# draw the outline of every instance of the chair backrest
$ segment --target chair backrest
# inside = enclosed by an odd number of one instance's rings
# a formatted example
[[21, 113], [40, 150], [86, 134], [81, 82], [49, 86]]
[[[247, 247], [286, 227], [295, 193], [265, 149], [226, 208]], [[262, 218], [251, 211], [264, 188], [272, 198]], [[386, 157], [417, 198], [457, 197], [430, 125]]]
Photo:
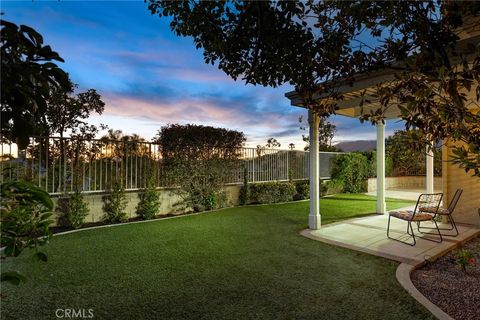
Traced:
[[421, 194], [418, 199], [416, 205], [414, 212], [412, 216], [412, 220], [414, 218], [415, 214], [419, 213], [423, 211], [424, 212], [434, 213], [434, 217], [436, 215], [442, 199], [443, 195], [443, 193], [436, 193], [432, 194]]
[[453, 212], [463, 191], [463, 189], [457, 189], [449, 205], [448, 210], [450, 214]]

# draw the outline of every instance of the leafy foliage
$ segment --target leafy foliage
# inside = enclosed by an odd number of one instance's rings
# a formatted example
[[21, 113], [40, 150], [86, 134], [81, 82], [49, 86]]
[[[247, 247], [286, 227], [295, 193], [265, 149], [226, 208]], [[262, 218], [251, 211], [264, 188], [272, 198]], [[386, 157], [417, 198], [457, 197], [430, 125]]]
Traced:
[[342, 192], [347, 193], [355, 193], [366, 192], [367, 186], [367, 182], [369, 171], [369, 162], [366, 156], [359, 153], [348, 153], [335, 158], [332, 169], [332, 174], [331, 172], [332, 180], [338, 183], [342, 186]]
[[4, 137], [19, 144], [20, 149], [24, 149], [28, 144], [28, 137], [33, 134], [39, 133], [38, 120], [43, 116], [47, 109], [47, 101], [52, 90], [59, 90], [68, 91], [72, 89], [72, 85], [68, 78], [67, 74], [52, 61], [64, 62], [57, 52], [53, 51], [49, 45], [44, 45], [42, 36], [36, 30], [24, 25], [19, 26], [1, 19], [1, 68], [2, 72], [1, 81], [1, 132]]
[[206, 160], [187, 160], [185, 159], [172, 162], [169, 165], [168, 174], [175, 185], [181, 188], [175, 189], [177, 193], [183, 200], [185, 209], [190, 209], [196, 212], [224, 207], [226, 204], [226, 196], [223, 190], [224, 182], [227, 175], [231, 173], [235, 160], [214, 158]]
[[198, 125], [187, 124], [187, 125], [171, 124], [160, 129], [155, 141], [160, 144], [162, 156], [168, 169], [169, 179], [175, 187], [181, 187], [177, 191], [184, 201], [185, 206], [197, 212], [221, 207], [226, 204], [226, 197], [223, 188], [225, 178], [230, 174], [237, 163], [240, 155], [240, 148], [245, 142], [244, 134], [237, 131]]
[[59, 89], [54, 90], [50, 95], [47, 102], [47, 109], [44, 115], [40, 118], [41, 126], [43, 127], [42, 134], [47, 136], [57, 133], [62, 138], [67, 129], [74, 130], [78, 130], [79, 127], [88, 125], [83, 120], [88, 118], [92, 112], [100, 114], [104, 111], [105, 104], [95, 89], [90, 89], [84, 92], [73, 95], [73, 87], [72, 90], [67, 92], [65, 90]]
[[283, 202], [288, 202], [293, 200], [293, 197], [296, 192], [295, 184], [289, 182], [285, 183], [275, 182], [269, 182], [267, 183], [259, 183], [250, 185], [251, 194], [250, 199], [251, 203], [256, 203], [265, 204]]
[[175, 161], [192, 159], [205, 160], [216, 158], [227, 159], [234, 159], [238, 158], [239, 147], [243, 146], [246, 139], [242, 132], [208, 126], [189, 124], [184, 125], [176, 124], [170, 124], [161, 128], [154, 140], [155, 142], [160, 144], [162, 156], [167, 162], [171, 160]]
[[[47, 261], [47, 256], [42, 252], [38, 250], [38, 247], [46, 244], [51, 236], [49, 225], [54, 221], [49, 218], [52, 216], [53, 203], [50, 197], [47, 193], [30, 182], [18, 181], [2, 183], [0, 192], [1, 196], [0, 202], [1, 240], [1, 245], [4, 249], [2, 255], [2, 260], [6, 257], [18, 257], [24, 249], [30, 248], [35, 249], [35, 256], [38, 261]], [[25, 281], [26, 277], [16, 272], [2, 272], [1, 277], [1, 282], [6, 281], [17, 285], [21, 282]]]
[[310, 197], [309, 190], [309, 181], [307, 180], [303, 180], [305, 181], [297, 181], [294, 183], [296, 192], [293, 198], [295, 200], [302, 200], [307, 199]]
[[[376, 150], [372, 150], [374, 151], [359, 152], [367, 158], [369, 165], [369, 171], [368, 176], [369, 178], [376, 177], [377, 172], [376, 171], [376, 160], [377, 162], [376, 154]], [[392, 175], [394, 171], [394, 165], [393, 161], [391, 157], [388, 153], [386, 153], [385, 158], [385, 176], [392, 176]]]
[[80, 227], [84, 224], [86, 216], [88, 215], [89, 211], [88, 205], [85, 201], [83, 196], [81, 192], [77, 189], [72, 193], [59, 198], [56, 210], [62, 214], [59, 217], [59, 223], [61, 226], [70, 227], [76, 229]]
[[158, 214], [161, 204], [160, 199], [160, 195], [156, 187], [155, 182], [155, 176], [150, 169], [150, 173], [146, 180], [146, 187], [143, 192], [139, 193], [139, 198], [140, 200], [137, 206], [137, 214], [146, 220], [153, 219]]
[[467, 267], [476, 265], [476, 261], [472, 252], [466, 249], [460, 248], [462, 249], [459, 249], [456, 255], [456, 264], [461, 268], [464, 273], [467, 273]]
[[[372, 97], [380, 103], [381, 107], [363, 111], [362, 121], [383, 122], [387, 111], [394, 106], [399, 108], [407, 129], [414, 127], [419, 129], [423, 142], [430, 144], [449, 139], [464, 142], [463, 146], [454, 146], [454, 162], [480, 177], [480, 114], [471, 111], [479, 106], [470, 97], [480, 98], [480, 57], [475, 43], [469, 45], [459, 41], [463, 30], [478, 25], [479, 2], [469, 1], [287, 1], [255, 1], [247, 2], [236, 0], [222, 2], [149, 0], [150, 13], [171, 18], [170, 27], [178, 36], [192, 37], [197, 50], [202, 47], [205, 63], [214, 64], [234, 79], [241, 78], [247, 83], [276, 87], [285, 83], [295, 86], [304, 106], [324, 116], [334, 113], [344, 95], [341, 89], [354, 84], [359, 75], [382, 70], [389, 70], [395, 72], [395, 78], [377, 87]], [[358, 104], [362, 107], [369, 103], [371, 99], [364, 96]]]
[[[392, 161], [396, 173], [421, 172], [425, 172], [426, 160], [426, 147], [419, 136], [420, 134], [418, 130], [412, 129], [405, 131], [397, 131], [386, 139], [386, 154]], [[442, 157], [441, 150], [435, 147], [434, 152], [434, 172], [437, 174], [441, 174], [442, 166]]]
[[112, 186], [110, 192], [102, 198], [103, 202], [103, 209], [105, 213], [105, 221], [113, 223], [124, 222], [127, 220], [127, 214], [125, 211], [127, 204], [125, 190], [121, 183], [121, 179], [116, 178], [112, 183]]

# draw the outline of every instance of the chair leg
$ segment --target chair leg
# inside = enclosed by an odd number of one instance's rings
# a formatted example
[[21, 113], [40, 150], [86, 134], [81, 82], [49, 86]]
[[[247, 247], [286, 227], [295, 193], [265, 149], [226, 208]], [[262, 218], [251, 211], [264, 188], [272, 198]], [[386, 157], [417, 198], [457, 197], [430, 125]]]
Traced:
[[437, 224], [435, 223], [436, 224], [436, 228], [430, 227], [424, 227], [426, 226], [421, 227], [419, 222], [417, 222], [417, 227], [419, 232], [424, 233], [421, 229], [437, 230], [450, 231], [455, 230], [455, 234], [445, 234], [443, 235], [455, 237], [459, 235], [459, 231], [458, 230], [455, 222], [451, 214], [447, 214], [449, 215], [446, 215], [448, 221], [451, 226], [450, 228], [439, 228]]
[[391, 216], [389, 215], [388, 223], [387, 228], [387, 238], [390, 239], [406, 244], [411, 246], [415, 246], [416, 242], [416, 241], [412, 226], [411, 225], [411, 221], [408, 221], [407, 228], [407, 234], [410, 235], [413, 239], [413, 243], [411, 243], [394, 238], [390, 237], [389, 233], [390, 231], [390, 224]]
[[455, 230], [456, 234], [455, 232], [454, 238], [455, 237], [459, 235], [459, 231], [458, 230], [455, 222], [451, 214], [447, 216], [449, 217], [448, 218], [450, 221]]
[[435, 219], [431, 219], [433, 220], [437, 230], [438, 236], [440, 237], [440, 241], [438, 242], [442, 242], [443, 240], [442, 234], [441, 234], [437, 223]]
[[408, 225], [409, 225], [411, 231], [411, 235], [413, 239], [413, 243], [412, 245], [413, 247], [416, 243], [416, 239], [414, 233], [413, 228], [411, 224], [411, 221], [408, 221]]
[[426, 232], [422, 232], [420, 229], [418, 221], [417, 224], [418, 228], [421, 233], [427, 235], [432, 235], [439, 236], [440, 240], [438, 241], [431, 238], [425, 237], [420, 237], [419, 235], [419, 238], [430, 241], [438, 243], [441, 243], [443, 240], [443, 238], [437, 223], [435, 219], [432, 219], [433, 223], [434, 223], [435, 227], [421, 227], [421, 228], [433, 230], [436, 230], [436, 234]]

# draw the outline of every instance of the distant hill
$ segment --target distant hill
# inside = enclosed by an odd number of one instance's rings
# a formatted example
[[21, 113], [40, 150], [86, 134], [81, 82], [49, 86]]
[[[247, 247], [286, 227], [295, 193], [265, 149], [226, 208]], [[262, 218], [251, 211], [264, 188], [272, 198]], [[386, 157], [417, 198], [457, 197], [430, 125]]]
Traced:
[[376, 149], [376, 140], [357, 140], [355, 141], [344, 141], [337, 144], [335, 144], [335, 146], [345, 152], [362, 151], [360, 152], [367, 151], [371, 151], [375, 149]]

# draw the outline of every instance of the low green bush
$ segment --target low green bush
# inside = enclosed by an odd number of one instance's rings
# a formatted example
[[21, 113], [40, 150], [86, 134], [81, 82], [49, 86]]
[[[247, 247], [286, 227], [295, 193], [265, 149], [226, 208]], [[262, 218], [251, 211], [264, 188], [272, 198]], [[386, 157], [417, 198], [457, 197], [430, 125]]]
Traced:
[[303, 180], [301, 181], [296, 181], [295, 184], [296, 194], [295, 194], [293, 199], [296, 201], [301, 200], [308, 199], [310, 195], [309, 194], [309, 181], [307, 180]]
[[114, 181], [111, 188], [110, 193], [106, 195], [102, 198], [103, 202], [103, 209], [105, 213], [104, 220], [111, 223], [124, 222], [127, 220], [127, 214], [125, 211], [127, 204], [126, 196], [125, 191], [120, 181]]
[[83, 196], [81, 192], [77, 190], [73, 193], [65, 195], [59, 198], [57, 204], [56, 211], [60, 213], [58, 220], [60, 226], [71, 227], [75, 229], [80, 227], [85, 223], [85, 219], [89, 212], [88, 205], [85, 201]]
[[158, 213], [161, 204], [160, 199], [160, 195], [154, 184], [155, 183], [148, 183], [146, 187], [143, 192], [138, 194], [139, 198], [139, 202], [136, 209], [136, 213], [141, 217], [146, 220], [153, 219]]
[[267, 204], [272, 203], [285, 202], [292, 201], [296, 191], [295, 185], [292, 183], [267, 182], [269, 183], [264, 183], [252, 184], [250, 187], [250, 202], [253, 203]]

